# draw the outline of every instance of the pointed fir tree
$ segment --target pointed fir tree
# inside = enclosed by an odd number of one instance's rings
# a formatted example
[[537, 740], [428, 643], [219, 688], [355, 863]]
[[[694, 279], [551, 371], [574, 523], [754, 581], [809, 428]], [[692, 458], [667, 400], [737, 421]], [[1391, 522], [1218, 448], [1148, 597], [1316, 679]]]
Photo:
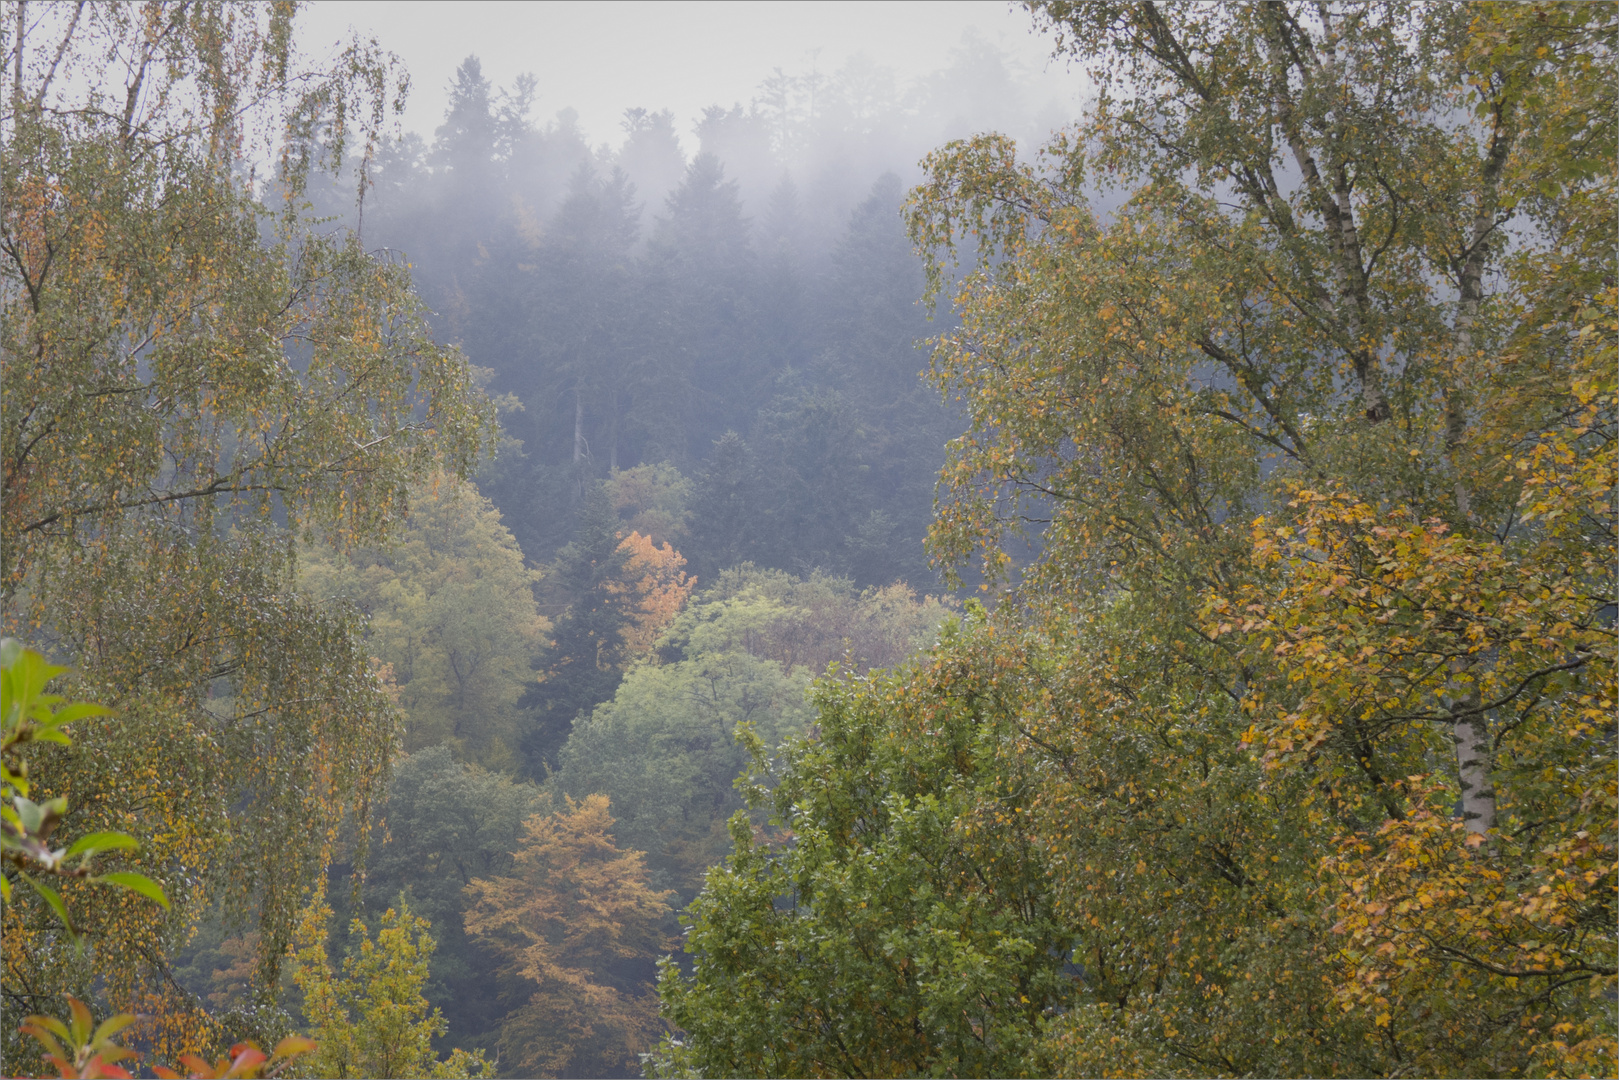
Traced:
[[630, 624], [632, 595], [620, 585], [629, 553], [621, 548], [617, 516], [604, 489], [597, 484], [583, 504], [573, 540], [560, 551], [552, 575], [553, 586], [570, 598], [570, 607], [556, 622], [553, 643], [535, 662], [544, 675], [519, 703], [531, 712], [523, 747], [531, 775], [542, 776], [555, 765], [556, 753], [569, 734], [576, 716], [611, 698], [620, 680], [625, 659], [625, 640], [621, 631]]

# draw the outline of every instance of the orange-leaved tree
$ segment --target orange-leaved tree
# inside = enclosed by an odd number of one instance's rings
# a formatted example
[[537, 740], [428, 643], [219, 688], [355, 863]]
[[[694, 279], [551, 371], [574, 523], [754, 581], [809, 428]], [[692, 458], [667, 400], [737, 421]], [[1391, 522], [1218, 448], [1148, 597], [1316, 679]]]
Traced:
[[499, 1043], [518, 1071], [530, 1075], [613, 1075], [635, 1070], [639, 1053], [651, 1050], [659, 1030], [657, 998], [653, 992], [654, 963], [672, 944], [665, 927], [669, 894], [650, 888], [642, 852], [619, 850], [613, 842], [608, 797], [594, 794], [553, 814], [529, 817], [512, 876], [474, 880], [467, 890], [475, 901], [465, 915], [465, 929], [501, 953], [504, 968], [531, 988], [503, 1025]]
[[614, 592], [630, 595], [629, 623], [619, 631], [631, 656], [647, 653], [661, 634], [682, 610], [697, 581], [684, 572], [685, 558], [668, 543], [655, 544], [652, 538], [633, 531], [620, 543], [620, 550], [629, 553], [618, 581], [608, 585]]

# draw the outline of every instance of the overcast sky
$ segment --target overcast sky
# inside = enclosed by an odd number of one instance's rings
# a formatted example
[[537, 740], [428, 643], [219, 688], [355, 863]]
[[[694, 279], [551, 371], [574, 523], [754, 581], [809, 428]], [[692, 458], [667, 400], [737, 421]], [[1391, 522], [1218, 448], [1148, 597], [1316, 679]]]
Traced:
[[375, 37], [405, 62], [413, 82], [404, 126], [429, 138], [444, 115], [447, 84], [465, 56], [476, 53], [490, 82], [503, 87], [524, 71], [537, 77], [534, 117], [544, 122], [565, 106], [574, 108], [593, 143], [619, 142], [619, 119], [626, 108], [671, 109], [688, 152], [696, 146], [691, 127], [705, 106], [747, 104], [775, 67], [796, 75], [812, 68], [831, 73], [858, 52], [895, 71], [901, 85], [946, 66], [951, 49], [973, 31], [998, 46], [1041, 97], [1077, 111], [1082, 76], [1049, 57], [1049, 41], [1034, 34], [1029, 13], [1002, 0], [879, 2], [875, 0], [837, 0], [753, 2], [489, 2], [410, 0], [386, 3], [316, 0], [300, 10], [301, 44], [313, 56], [325, 55], [352, 30]]

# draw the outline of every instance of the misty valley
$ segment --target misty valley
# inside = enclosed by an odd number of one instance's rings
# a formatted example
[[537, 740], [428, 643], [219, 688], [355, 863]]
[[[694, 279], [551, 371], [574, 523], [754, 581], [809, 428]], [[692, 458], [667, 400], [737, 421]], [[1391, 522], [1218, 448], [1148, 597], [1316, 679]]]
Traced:
[[1082, 109], [1051, 100], [1004, 48], [973, 32], [914, 79], [869, 58], [772, 71], [744, 103], [714, 103], [688, 126], [659, 100], [626, 111], [607, 142], [527, 75], [497, 84], [476, 54], [459, 62], [430, 137], [397, 125], [409, 76], [383, 32], [313, 62], [298, 46], [296, 4], [7, 2], [0, 186], [4, 815], [3, 1076], [1603, 1076], [1619, 1067], [1617, 651], [1619, 308], [1615, 251], [1616, 9], [1598, 4], [1027, 3], [1024, 18], [1086, 94]]

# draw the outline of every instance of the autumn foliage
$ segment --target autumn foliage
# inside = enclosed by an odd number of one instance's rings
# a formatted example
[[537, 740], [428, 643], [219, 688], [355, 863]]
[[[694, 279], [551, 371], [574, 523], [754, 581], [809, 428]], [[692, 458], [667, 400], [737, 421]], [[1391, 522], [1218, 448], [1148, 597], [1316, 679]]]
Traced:
[[[913, 240], [932, 257], [930, 285], [962, 318], [935, 340], [931, 378], [964, 406], [969, 429], [949, 444], [929, 546], [950, 573], [971, 565], [1003, 600], [992, 618], [968, 624], [991, 689], [959, 679], [930, 691], [1005, 711], [1008, 791], [973, 807], [1031, 827], [1042, 870], [1027, 899], [1068, 931], [1039, 976], [1068, 965], [1029, 1050], [996, 1066], [1026, 1075], [1613, 1075], [1619, 1056], [1613, 1012], [1619, 796], [1615, 770], [1619, 293], [1615, 288], [1615, 9], [1581, 4], [1384, 5], [1077, 3], [1030, 4], [1060, 53], [1087, 67], [1098, 93], [1086, 115], [1035, 154], [993, 133], [933, 153], [908, 208]], [[775, 823], [803, 832], [792, 852], [773, 857], [739, 829], [731, 862], [694, 906], [697, 974], [663, 988], [691, 1036], [660, 1059], [671, 1075], [947, 1072], [895, 1056], [946, 1025], [891, 1032], [832, 1014], [812, 1030], [771, 1014], [772, 996], [860, 1000], [870, 980], [856, 961], [817, 967], [816, 943], [868, 925], [829, 897], [786, 918], [749, 887], [806, 858], [811, 824], [898, 786], [867, 767], [818, 773]], [[927, 837], [900, 844], [864, 822], [841, 881], [884, 881], [929, 864]], [[861, 956], [895, 985], [931, 959], [930, 942], [906, 940], [925, 914], [904, 909]], [[963, 975], [983, 1012], [1021, 983], [986, 963]], [[998, 939], [964, 921], [948, 926], [961, 953], [989, 952]], [[895, 725], [924, 675], [871, 705]], [[830, 753], [857, 750], [855, 732], [829, 722]], [[911, 754], [922, 763], [941, 733], [925, 729]], [[776, 1034], [749, 1045], [740, 1016]], [[912, 807], [896, 793], [883, 808], [892, 820]], [[817, 884], [797, 873], [794, 898]]]
[[[259, 929], [258, 986], [272, 988], [305, 887], [325, 870], [337, 824], [348, 814], [365, 828], [395, 745], [396, 716], [373, 675], [352, 617], [296, 592], [292, 533], [321, 527], [340, 544], [380, 539], [401, 519], [410, 485], [438, 466], [463, 475], [475, 465], [494, 418], [458, 352], [434, 344], [404, 262], [372, 255], [351, 233], [314, 228], [298, 201], [316, 161], [340, 160], [345, 145], [374, 147], [395, 79], [381, 50], [356, 42], [322, 73], [297, 61], [290, 27], [295, 5], [163, 4], [62, 7], [16, 3], [7, 7], [4, 153], [0, 153], [0, 245], [5, 251], [0, 357], [6, 400], [0, 419], [0, 596], [6, 633], [44, 642], [75, 665], [73, 692], [115, 713], [38, 761], [39, 797], [71, 800], [73, 833], [124, 832], [139, 842], [106, 868], [151, 876], [174, 906], [168, 911], [120, 891], [72, 881], [63, 900], [92, 944], [84, 954], [63, 948], [53, 913], [33, 896], [5, 906], [3, 987], [8, 1015], [28, 1015], [99, 987], [116, 1010], [164, 995], [165, 963], [201, 911], [221, 901]], [[194, 1012], [173, 1012], [166, 1035], [189, 1051], [208, 1052], [214, 1035]], [[277, 185], [258, 185], [248, 158], [257, 154], [278, 162]]]
[[474, 901], [465, 918], [467, 930], [499, 950], [506, 971], [522, 980], [527, 992], [501, 1030], [501, 1046], [518, 1071], [531, 1075], [610, 1075], [634, 1073], [638, 1052], [650, 1050], [660, 1030], [657, 998], [652, 992], [653, 962], [671, 946], [665, 926], [668, 894], [648, 887], [642, 852], [618, 850], [611, 835], [612, 821], [606, 796], [592, 795], [556, 813], [535, 815], [526, 821], [511, 876], [475, 880], [467, 889]]
[[683, 607], [697, 582], [682, 570], [686, 561], [669, 543], [655, 544], [651, 538], [632, 531], [622, 542], [619, 549], [628, 553], [619, 581], [610, 584], [611, 590], [630, 597], [629, 622], [620, 632], [631, 657], [645, 654]]

